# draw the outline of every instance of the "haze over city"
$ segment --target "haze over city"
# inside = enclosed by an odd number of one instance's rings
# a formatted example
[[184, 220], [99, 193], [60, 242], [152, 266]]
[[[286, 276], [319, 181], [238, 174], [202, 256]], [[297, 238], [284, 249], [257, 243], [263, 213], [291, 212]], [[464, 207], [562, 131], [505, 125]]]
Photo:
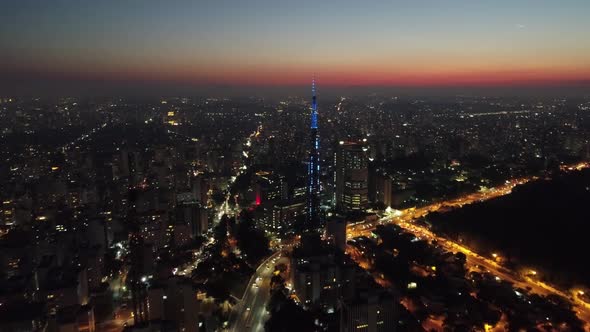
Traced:
[[235, 94], [263, 93], [251, 87], [304, 87], [315, 72], [326, 91], [355, 86], [363, 94], [373, 88], [393, 87], [410, 92], [458, 92], [471, 89], [508, 92], [533, 87], [558, 88], [564, 84], [578, 92], [590, 82], [590, 42], [586, 36], [590, 26], [586, 13], [590, 12], [590, 2], [574, 0], [558, 1], [510, 0], [492, 1], [387, 1], [383, 0], [361, 1], [277, 1], [265, 0], [243, 1], [102, 1], [90, 3], [66, 0], [50, 1], [9, 1], [0, 4], [3, 15], [0, 25], [2, 88], [15, 93], [30, 93], [35, 89], [62, 94], [71, 89], [83, 94], [114, 93], [118, 87], [137, 94], [159, 88], [169, 93], [179, 88], [188, 91], [204, 88], [222, 92], [224, 87]]

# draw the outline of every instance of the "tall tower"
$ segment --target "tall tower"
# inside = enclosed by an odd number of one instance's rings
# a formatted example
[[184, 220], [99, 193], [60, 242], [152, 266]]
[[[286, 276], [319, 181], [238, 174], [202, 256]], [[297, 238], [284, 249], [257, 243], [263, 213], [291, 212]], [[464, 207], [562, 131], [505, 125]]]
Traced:
[[347, 142], [341, 141], [336, 151], [335, 178], [336, 203], [336, 208], [339, 212], [346, 213], [357, 211], [363, 211], [367, 208], [368, 202], [368, 159], [361, 144], [357, 142]]
[[308, 172], [307, 208], [307, 228], [312, 229], [317, 228], [319, 221], [320, 190], [319, 175], [319, 149], [318, 118], [315, 82], [315, 77], [312, 82], [312, 103], [311, 107], [310, 136], [310, 148]]

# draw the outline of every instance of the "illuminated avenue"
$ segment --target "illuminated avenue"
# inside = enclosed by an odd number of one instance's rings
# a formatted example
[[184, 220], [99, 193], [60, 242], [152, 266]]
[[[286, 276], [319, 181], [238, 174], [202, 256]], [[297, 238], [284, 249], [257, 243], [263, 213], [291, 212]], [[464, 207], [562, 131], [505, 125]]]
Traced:
[[[347, 239], [352, 239], [365, 236], [370, 237], [376, 226], [392, 223], [397, 224], [417, 237], [435, 243], [448, 252], [463, 252], [467, 257], [467, 268], [474, 271], [491, 273], [500, 280], [511, 282], [515, 288], [526, 289], [533, 293], [544, 295], [553, 294], [572, 299], [579, 317], [586, 324], [586, 328], [590, 328], [590, 304], [576, 296], [577, 290], [563, 291], [543, 282], [510, 270], [498, 263], [498, 257], [485, 257], [471, 250], [465, 246], [435, 234], [424, 226], [417, 225], [414, 221], [442, 209], [456, 208], [510, 194], [514, 187], [536, 180], [537, 176], [506, 181], [506, 185], [490, 188], [445, 201], [424, 206], [386, 212], [387, 215], [374, 222], [362, 222], [348, 226], [346, 232]], [[261, 329], [264, 322], [269, 317], [266, 309], [269, 299], [270, 280], [272, 268], [278, 261], [288, 265], [288, 260], [281, 260], [281, 255], [285, 253], [290, 254], [292, 248], [298, 241], [293, 243], [283, 243], [277, 246], [277, 252], [260, 264], [249, 282], [244, 295], [230, 318], [229, 331], [248, 330], [256, 331]], [[352, 246], [348, 246], [346, 250], [363, 269], [372, 270], [369, 262], [363, 258], [363, 254]], [[560, 167], [565, 171], [580, 170], [590, 168], [590, 163], [579, 163]], [[378, 274], [373, 274], [376, 281], [384, 287], [391, 287], [391, 282], [381, 278]], [[494, 331], [501, 331], [503, 326], [500, 322]], [[299, 300], [294, 292], [294, 299]]]
[[[350, 239], [364, 236], [369, 237], [377, 225], [392, 223], [400, 226], [421, 239], [425, 239], [440, 246], [445, 250], [451, 252], [461, 252], [467, 256], [467, 266], [469, 270], [490, 272], [501, 280], [508, 281], [518, 288], [527, 289], [534, 293], [545, 295], [554, 294], [571, 300], [580, 319], [585, 322], [586, 329], [590, 329], [590, 303], [584, 301], [577, 296], [579, 291], [575, 289], [567, 290], [562, 290], [539, 280], [534, 280], [531, 276], [537, 276], [537, 271], [528, 268], [523, 274], [510, 270], [498, 263], [502, 259], [495, 253], [490, 257], [485, 257], [473, 251], [461, 244], [435, 234], [426, 227], [418, 225], [414, 221], [426, 216], [430, 213], [446, 208], [454, 208], [499, 197], [510, 194], [514, 187], [538, 179], [535, 177], [508, 180], [507, 183], [498, 187], [488, 188], [471, 194], [421, 207], [414, 207], [403, 210], [395, 211], [375, 222], [364, 222], [347, 226], [347, 238]], [[565, 165], [560, 168], [565, 171], [580, 170], [590, 168], [590, 163], [579, 163], [571, 165]], [[371, 269], [367, 262], [362, 258], [362, 254], [353, 248], [347, 248], [351, 253], [364, 268]]]

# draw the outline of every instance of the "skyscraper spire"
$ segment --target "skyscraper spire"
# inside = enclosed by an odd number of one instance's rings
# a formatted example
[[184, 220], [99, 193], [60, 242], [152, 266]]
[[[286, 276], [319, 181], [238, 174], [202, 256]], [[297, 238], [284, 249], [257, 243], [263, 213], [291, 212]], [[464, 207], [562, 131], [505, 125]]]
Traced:
[[310, 126], [310, 141], [311, 145], [310, 148], [308, 172], [307, 208], [307, 229], [316, 229], [319, 224], [320, 186], [319, 181], [319, 172], [320, 168], [319, 163], [319, 144], [318, 123], [317, 102], [316, 97], [315, 74], [312, 80], [312, 100]]
[[316, 98], [315, 79], [315, 73], [312, 80], [312, 104], [311, 123], [311, 128], [313, 129], [317, 129], [317, 103]]

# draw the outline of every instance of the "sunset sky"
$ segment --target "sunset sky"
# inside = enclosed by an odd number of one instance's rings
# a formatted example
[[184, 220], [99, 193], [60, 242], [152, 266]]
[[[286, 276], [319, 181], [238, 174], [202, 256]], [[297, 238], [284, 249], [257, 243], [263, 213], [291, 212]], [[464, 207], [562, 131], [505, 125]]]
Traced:
[[590, 80], [590, 0], [497, 0], [493, 1], [475, 0], [315, 0], [248, 0], [174, 1], [118, 0], [85, 1], [75, 0], [2, 0], [0, 4], [0, 60], [1, 88], [18, 91], [19, 86], [65, 85], [69, 83], [102, 82], [116, 86], [125, 82], [155, 82], [161, 85], [292, 86], [307, 84], [314, 72], [323, 86], [399, 86], [403, 87], [494, 86], [509, 86], [587, 84]]

